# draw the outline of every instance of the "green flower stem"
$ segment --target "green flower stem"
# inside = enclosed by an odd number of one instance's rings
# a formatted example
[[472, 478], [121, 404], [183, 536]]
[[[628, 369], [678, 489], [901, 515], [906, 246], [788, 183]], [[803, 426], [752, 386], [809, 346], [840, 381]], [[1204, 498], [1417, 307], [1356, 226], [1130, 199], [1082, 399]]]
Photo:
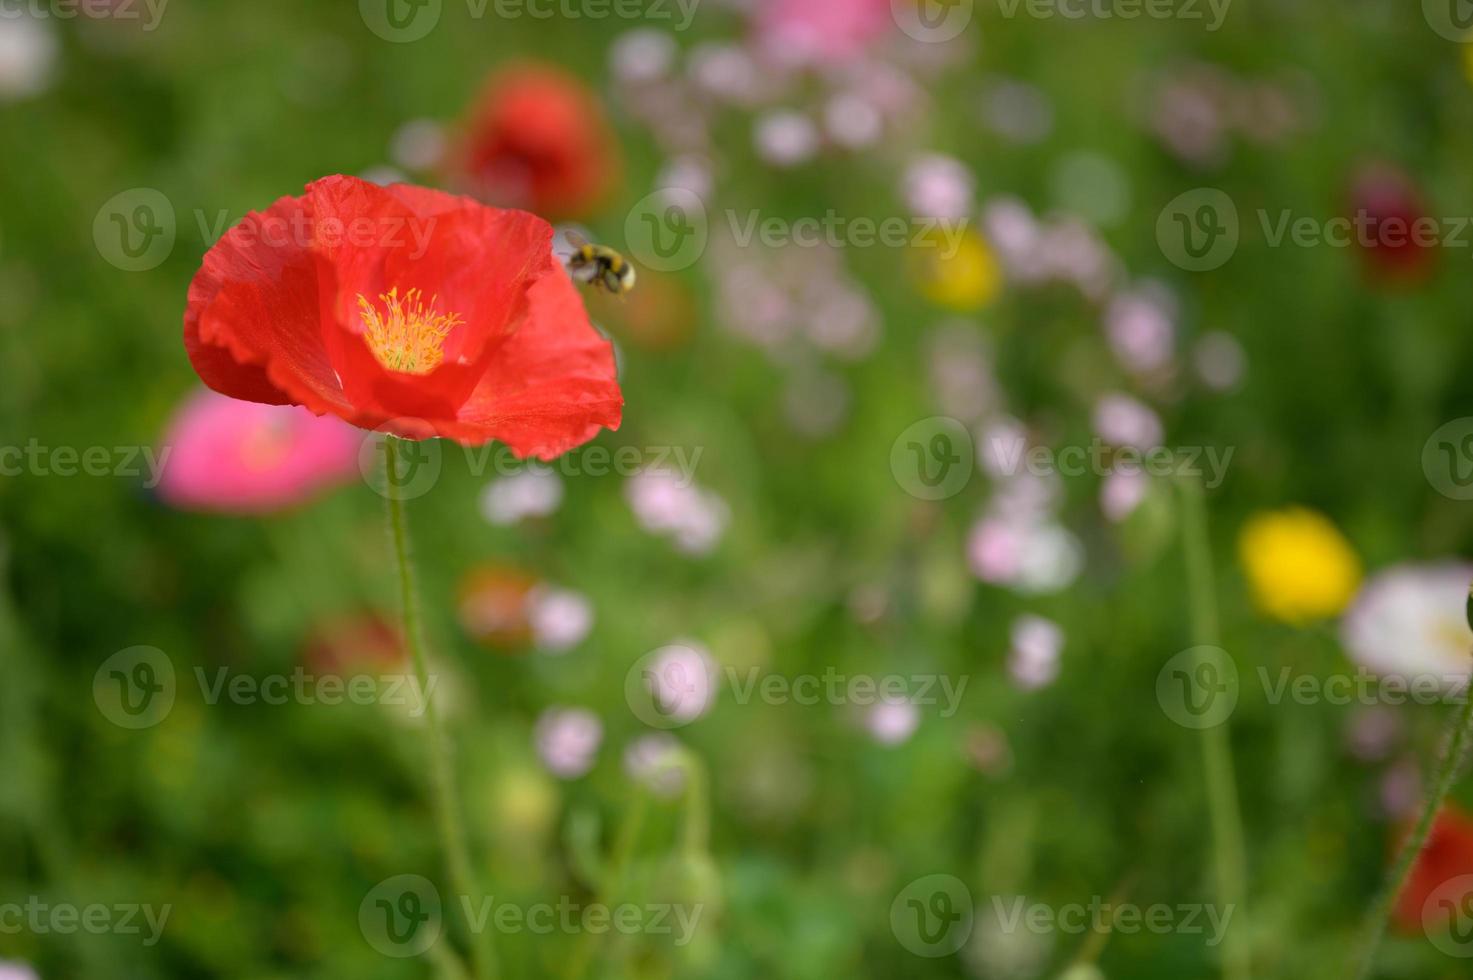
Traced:
[[[1235, 930], [1228, 935], [1224, 944], [1224, 974], [1231, 980], [1248, 980], [1251, 975], [1250, 949], [1247, 942], [1248, 924], [1245, 907], [1246, 887], [1246, 861], [1229, 726], [1226, 721], [1202, 730], [1201, 746], [1212, 830], [1217, 896], [1224, 908], [1233, 908]], [[1180, 484], [1182, 504], [1183, 538], [1189, 598], [1189, 611], [1193, 644], [1201, 646], [1220, 646], [1219, 619], [1205, 505], [1201, 487], [1194, 481], [1183, 480]]]
[[[405, 502], [398, 493], [399, 455], [398, 438], [385, 435], [384, 445], [389, 523], [400, 582], [404, 640], [412, 656], [421, 695], [425, 700], [425, 729], [432, 773], [433, 798], [440, 839], [444, 849], [450, 883], [456, 894], [452, 904], [467, 910], [478, 905], [480, 894], [474, 887], [466, 836], [459, 807], [451, 751], [435, 701], [430, 695], [428, 662], [425, 652], [410, 547]], [[471, 953], [472, 972], [476, 980], [488, 980], [495, 975], [494, 960], [486, 930], [479, 930], [467, 919], [465, 924]]]
[[1468, 749], [1473, 732], [1473, 698], [1465, 686], [1461, 705], [1453, 717], [1451, 735], [1435, 769], [1432, 784], [1413, 832], [1402, 846], [1390, 875], [1366, 917], [1358, 963], [1353, 975], [1359, 978], [1370, 977], [1376, 953], [1386, 929], [1389, 916], [1418, 856], [1425, 847], [1441, 805], [1457, 778], [1461, 760]]
[[[644, 821], [648, 801], [646, 791], [636, 784], [634, 791], [634, 798], [626, 811], [614, 845], [614, 850], [598, 888], [595, 904], [605, 907], [622, 896], [626, 874]], [[591, 964], [601, 935], [583, 929], [564, 975], [565, 980], [581, 980]]]

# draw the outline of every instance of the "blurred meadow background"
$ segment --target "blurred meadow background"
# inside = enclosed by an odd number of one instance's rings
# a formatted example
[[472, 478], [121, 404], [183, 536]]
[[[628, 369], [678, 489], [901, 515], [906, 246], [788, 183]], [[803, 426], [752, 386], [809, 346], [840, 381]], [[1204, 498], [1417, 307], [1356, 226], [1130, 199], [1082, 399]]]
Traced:
[[[203, 393], [179, 341], [188, 283], [210, 244], [248, 213], [327, 173], [416, 182], [529, 209], [625, 253], [640, 281], [623, 301], [584, 291], [592, 319], [615, 341], [624, 425], [544, 467], [508, 454], [429, 442], [408, 504], [435, 683], [452, 743], [477, 888], [516, 912], [597, 904], [637, 909], [642, 925], [485, 925], [501, 977], [1344, 977], [1399, 837], [1414, 818], [1467, 668], [1464, 600], [1473, 543], [1473, 48], [1459, 42], [1459, 3], [911, 0], [0, 1], [0, 978], [457, 977], [470, 944], [443, 862], [418, 711], [404, 700], [398, 593], [367, 435], [293, 409], [262, 409]], [[1473, 786], [1457, 788], [1398, 904], [1374, 976], [1447, 979], [1467, 975]], [[381, 910], [442, 907], [409, 951], [384, 931]], [[1136, 917], [1072, 927], [1062, 910], [1109, 903]], [[1398, 698], [1386, 679], [1434, 676], [1423, 698]], [[1386, 222], [1432, 220], [1430, 240], [1398, 240]], [[1352, 241], [1327, 241], [1327, 222], [1370, 215]], [[328, 679], [369, 676], [364, 704]], [[1147, 909], [1168, 908], [1161, 929], [1140, 927]]]

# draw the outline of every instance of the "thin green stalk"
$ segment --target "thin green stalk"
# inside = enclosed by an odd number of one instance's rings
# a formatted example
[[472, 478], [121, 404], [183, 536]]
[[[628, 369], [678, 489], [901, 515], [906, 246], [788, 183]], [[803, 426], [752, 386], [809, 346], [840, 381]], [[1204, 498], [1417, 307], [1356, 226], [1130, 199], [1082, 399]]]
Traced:
[[1462, 703], [1452, 720], [1452, 733], [1437, 764], [1430, 789], [1414, 831], [1402, 846], [1387, 882], [1367, 914], [1358, 962], [1354, 975], [1362, 979], [1370, 976], [1376, 954], [1393, 907], [1418, 856], [1425, 847], [1441, 805], [1457, 778], [1459, 763], [1468, 748], [1473, 732], [1473, 697], [1465, 686], [1462, 696]]
[[[1201, 730], [1201, 745], [1213, 841], [1217, 896], [1225, 911], [1232, 908], [1236, 930], [1228, 935], [1224, 944], [1224, 974], [1232, 980], [1249, 980], [1251, 973], [1250, 950], [1247, 943], [1248, 925], [1245, 907], [1246, 887], [1246, 859], [1229, 728], [1227, 721]], [[1184, 479], [1181, 483], [1183, 538], [1189, 598], [1189, 614], [1194, 645], [1220, 646], [1219, 619], [1205, 505], [1199, 484]]]
[[466, 915], [465, 927], [469, 937], [472, 971], [476, 980], [488, 980], [495, 975], [494, 958], [485, 928], [477, 930], [469, 918], [469, 909], [479, 904], [479, 891], [473, 887], [474, 878], [458, 799], [451, 751], [435, 701], [430, 695], [428, 662], [425, 652], [410, 547], [405, 502], [397, 492], [400, 454], [396, 436], [384, 436], [384, 443], [389, 523], [400, 581], [404, 639], [413, 659], [421, 696], [425, 699], [425, 729], [432, 773], [433, 798], [440, 839], [444, 849], [450, 883], [456, 894], [453, 904], [459, 904]]
[[[595, 905], [605, 907], [622, 896], [624, 881], [643, 824], [647, 803], [647, 795], [643, 789], [636, 785], [634, 798], [624, 816], [607, 869], [599, 885]], [[591, 963], [602, 935], [583, 930], [579, 935], [577, 944], [564, 974], [565, 980], [581, 980]]]

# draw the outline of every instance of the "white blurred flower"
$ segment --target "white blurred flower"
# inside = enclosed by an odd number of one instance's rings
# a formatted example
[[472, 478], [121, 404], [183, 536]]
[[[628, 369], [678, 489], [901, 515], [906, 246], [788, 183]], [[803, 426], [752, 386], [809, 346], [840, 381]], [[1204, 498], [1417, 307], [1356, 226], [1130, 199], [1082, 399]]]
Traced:
[[1163, 437], [1162, 423], [1156, 413], [1145, 404], [1126, 394], [1115, 392], [1102, 396], [1096, 404], [1093, 414], [1094, 429], [1101, 439], [1114, 446], [1132, 447], [1143, 451], [1155, 448], [1161, 444]]
[[920, 719], [919, 709], [912, 701], [901, 698], [882, 698], [870, 707], [865, 717], [865, 725], [871, 736], [882, 745], [893, 746], [907, 741], [918, 727]]
[[1145, 499], [1149, 491], [1150, 480], [1144, 473], [1136, 471], [1129, 472], [1112, 469], [1105, 476], [1100, 489], [1100, 507], [1107, 519], [1115, 523], [1125, 521]]
[[1051, 684], [1059, 674], [1059, 663], [1064, 643], [1064, 632], [1056, 623], [1041, 616], [1026, 614], [1015, 619], [1011, 627], [1011, 647], [1008, 662], [1008, 670], [1015, 683], [1025, 690], [1035, 690]]
[[626, 498], [637, 520], [644, 529], [652, 533], [670, 536], [681, 551], [696, 555], [708, 553], [719, 542], [729, 521], [730, 513], [727, 504], [715, 493], [685, 482], [674, 473], [664, 470], [646, 470], [633, 475], [625, 485]]
[[440, 166], [444, 159], [446, 144], [444, 129], [440, 123], [429, 119], [415, 119], [405, 123], [393, 134], [390, 146], [390, 157], [397, 166], [412, 171], [424, 171], [433, 170]]
[[495, 525], [506, 526], [528, 518], [548, 516], [557, 510], [561, 503], [564, 491], [560, 478], [550, 469], [542, 467], [530, 467], [504, 477], [497, 478], [487, 485], [481, 495], [481, 511], [486, 520]]
[[538, 586], [528, 595], [528, 618], [536, 646], [547, 653], [562, 653], [576, 646], [584, 640], [591, 630], [594, 620], [593, 606], [587, 597], [575, 591]]
[[689, 192], [704, 201], [710, 197], [713, 186], [713, 179], [709, 162], [702, 157], [691, 154], [684, 154], [671, 159], [657, 174], [655, 186], [660, 189], [680, 188]]
[[48, 87], [54, 74], [59, 48], [56, 35], [49, 22], [29, 16], [18, 16], [14, 13], [0, 17], [0, 100], [18, 99], [38, 94]]
[[974, 210], [975, 179], [965, 164], [954, 158], [938, 154], [929, 154], [916, 159], [906, 170], [903, 180], [903, 196], [913, 214], [917, 216], [954, 221], [963, 219]]
[[1383, 677], [1395, 677], [1409, 684], [1435, 677], [1444, 693], [1462, 689], [1473, 666], [1473, 632], [1468, 627], [1465, 610], [1473, 574], [1473, 565], [1450, 562], [1396, 565], [1373, 576], [1363, 586], [1341, 622], [1341, 638], [1351, 660]]
[[701, 90], [730, 102], [750, 105], [760, 94], [764, 85], [758, 67], [746, 50], [735, 44], [704, 43], [692, 49], [689, 58], [689, 71], [692, 78]]
[[971, 570], [981, 581], [1010, 587], [1023, 594], [1038, 594], [1058, 591], [1068, 586], [1077, 576], [1083, 565], [1082, 548], [1073, 534], [1052, 521], [1010, 520], [994, 516], [985, 518], [974, 525], [968, 537], [967, 550]]
[[714, 703], [717, 683], [716, 663], [706, 649], [694, 643], [680, 642], [660, 648], [650, 655], [643, 669], [644, 679], [656, 708], [663, 717], [680, 724], [686, 724], [704, 715]]
[[635, 84], [657, 81], [665, 77], [670, 72], [677, 54], [677, 45], [669, 33], [653, 28], [639, 28], [622, 33], [611, 45], [610, 54], [611, 69], [614, 76], [623, 82]]
[[583, 776], [592, 766], [603, 737], [603, 727], [598, 717], [586, 709], [576, 708], [550, 707], [542, 713], [534, 727], [534, 740], [538, 754], [549, 771], [565, 780]]
[[1105, 314], [1105, 329], [1108, 340], [1117, 358], [1126, 369], [1135, 372], [1149, 372], [1165, 366], [1172, 356], [1175, 348], [1174, 309], [1169, 293], [1154, 284], [1147, 284], [1139, 288], [1121, 293], [1112, 300]]
[[1206, 334], [1196, 343], [1192, 356], [1196, 371], [1206, 385], [1214, 390], [1225, 391], [1237, 387], [1245, 371], [1246, 356], [1239, 342], [1232, 335], [1222, 331], [1215, 331]]
[[623, 756], [626, 772], [657, 796], [671, 798], [678, 795], [685, 787], [686, 775], [682, 757], [684, 750], [680, 742], [668, 733], [659, 732], [642, 735], [629, 744]]
[[879, 139], [883, 128], [883, 119], [878, 109], [868, 100], [856, 93], [845, 93], [834, 96], [827, 104], [824, 111], [825, 128], [835, 143], [848, 148], [855, 149], [870, 146]]
[[763, 114], [755, 123], [755, 141], [758, 154], [763, 160], [775, 166], [785, 167], [792, 166], [805, 162], [814, 156], [819, 146], [819, 132], [813, 122], [801, 113], [791, 110], [775, 110]]

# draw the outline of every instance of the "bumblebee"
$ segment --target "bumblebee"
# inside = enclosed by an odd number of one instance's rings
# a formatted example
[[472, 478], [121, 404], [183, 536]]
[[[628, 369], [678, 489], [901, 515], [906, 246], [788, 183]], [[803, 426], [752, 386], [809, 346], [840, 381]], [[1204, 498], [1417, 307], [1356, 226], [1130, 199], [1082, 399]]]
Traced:
[[589, 243], [575, 232], [569, 232], [564, 236], [575, 249], [567, 261], [567, 268], [574, 279], [591, 284], [617, 296], [623, 296], [633, 289], [636, 281], [636, 274], [632, 265], [617, 251], [606, 246]]

